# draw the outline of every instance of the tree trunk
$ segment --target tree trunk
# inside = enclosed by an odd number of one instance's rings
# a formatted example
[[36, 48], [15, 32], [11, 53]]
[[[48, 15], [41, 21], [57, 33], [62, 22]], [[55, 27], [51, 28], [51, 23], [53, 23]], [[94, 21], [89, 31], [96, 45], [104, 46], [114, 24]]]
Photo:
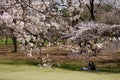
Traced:
[[92, 0], [90, 1], [91, 11], [90, 9], [91, 19], [94, 20], [95, 20], [94, 9], [94, 0]]
[[14, 48], [14, 52], [17, 52], [17, 38], [13, 36], [13, 42]]
[[11, 28], [11, 34], [14, 47], [14, 50], [11, 52], [14, 52], [12, 53], [17, 52], [17, 38], [14, 36], [13, 31]]
[[94, 6], [94, 1], [96, 0], [90, 0], [90, 7], [87, 3], [86, 5], [90, 13], [90, 19], [88, 20], [92, 20], [95, 21], [95, 17]]
[[6, 38], [5, 43], [7, 46], [8, 44], [8, 37], [9, 36], [5, 35]]
[[38, 59], [42, 67], [43, 67], [43, 65], [42, 54], [41, 47], [39, 47], [40, 53], [39, 51]]

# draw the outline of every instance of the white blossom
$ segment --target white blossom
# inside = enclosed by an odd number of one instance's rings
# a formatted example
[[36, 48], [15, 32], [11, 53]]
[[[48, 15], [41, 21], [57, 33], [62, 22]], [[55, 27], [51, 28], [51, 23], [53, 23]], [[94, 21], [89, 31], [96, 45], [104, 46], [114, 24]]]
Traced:
[[[70, 40], [71, 44], [66, 48], [74, 53], [83, 53], [92, 52], [94, 51], [96, 46], [101, 49], [105, 43], [96, 44], [100, 42], [95, 43], [91, 43], [91, 41], [93, 41], [96, 39], [104, 39], [101, 41], [105, 42], [108, 42], [109, 44], [110, 37], [113, 42], [118, 41], [120, 33], [120, 25], [109, 25], [101, 23], [95, 22], [81, 22], [73, 26], [71, 22], [80, 18], [80, 15], [83, 10], [82, 5], [83, 5], [87, 4], [86, 1], [87, 0], [80, 0], [82, 4], [79, 3], [78, 0], [75, 1], [73, 0], [72, 1], [71, 5], [65, 4], [67, 6], [66, 9], [68, 9], [68, 15], [70, 15], [70, 17], [67, 17], [67, 18], [62, 15], [63, 14], [59, 9], [55, 11], [52, 10], [55, 4], [53, 4], [57, 1], [53, 0], [43, 3], [42, 1], [38, 1], [30, 0], [31, 2], [31, 4], [30, 4], [26, 1], [24, 4], [24, 0], [19, 0], [19, 2], [12, 6], [11, 5], [7, 5], [9, 8], [7, 12], [4, 11], [3, 15], [0, 15], [0, 26], [4, 25], [3, 24], [13, 30], [14, 34], [14, 35], [21, 44], [23, 44], [25, 51], [30, 57], [35, 53], [33, 52], [37, 53], [37, 56], [40, 52], [40, 48], [43, 47], [44, 41], [53, 42], [48, 45], [49, 46], [53, 44], [54, 43], [55, 44], [60, 40], [62, 41], [63, 39]], [[74, 16], [73, 13], [76, 9], [80, 12]], [[73, 48], [72, 44], [77, 44], [77, 47], [75, 45], [76, 48]], [[48, 64], [44, 64], [44, 66], [48, 66]], [[60, 47], [66, 47], [66, 45], [62, 46]], [[78, 45], [81, 46], [79, 50]], [[111, 35], [104, 34], [107, 33]], [[80, 6], [81, 4], [81, 7], [78, 6]], [[22, 6], [21, 4], [22, 2]]]
[[5, 12], [4, 12], [2, 17], [3, 21], [7, 24], [6, 25], [10, 27], [10, 26], [8, 25], [13, 23], [13, 19], [10, 14], [9, 16], [9, 13]]

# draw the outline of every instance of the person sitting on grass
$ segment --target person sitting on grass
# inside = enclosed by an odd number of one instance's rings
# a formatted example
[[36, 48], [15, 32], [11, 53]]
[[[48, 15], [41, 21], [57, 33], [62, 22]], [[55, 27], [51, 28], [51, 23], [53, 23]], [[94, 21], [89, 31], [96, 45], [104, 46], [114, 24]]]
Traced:
[[88, 70], [96, 70], [96, 66], [95, 66], [94, 62], [90, 61], [89, 63]]
[[90, 61], [89, 60], [88, 67], [84, 67], [80, 70], [93, 70], [91, 71], [96, 70], [96, 66], [95, 66], [94, 62]]

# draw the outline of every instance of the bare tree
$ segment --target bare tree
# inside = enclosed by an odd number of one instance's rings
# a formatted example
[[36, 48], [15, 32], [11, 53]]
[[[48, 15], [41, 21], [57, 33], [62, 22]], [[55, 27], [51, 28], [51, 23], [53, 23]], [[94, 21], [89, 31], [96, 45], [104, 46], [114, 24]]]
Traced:
[[95, 14], [100, 6], [102, 1], [103, 0], [89, 0], [89, 3], [87, 4], [86, 5], [90, 13], [90, 17], [91, 15], [90, 20], [94, 20], [92, 21], [96, 20], [95, 15]]

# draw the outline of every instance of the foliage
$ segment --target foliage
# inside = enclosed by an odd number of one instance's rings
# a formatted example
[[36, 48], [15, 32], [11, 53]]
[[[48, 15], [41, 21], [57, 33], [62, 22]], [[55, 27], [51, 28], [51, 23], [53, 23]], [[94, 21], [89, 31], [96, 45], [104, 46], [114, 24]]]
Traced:
[[[95, 56], [101, 49], [101, 46], [99, 50], [98, 45], [96, 39], [104, 39], [104, 43], [101, 44], [106, 44], [110, 39], [108, 38], [112, 38], [113, 41], [114, 37], [116, 41], [118, 41], [120, 34], [120, 27], [119, 25], [115, 25], [111, 26], [105, 24], [92, 22], [78, 24], [78, 21], [81, 16], [81, 12], [83, 12], [83, 5], [84, 7], [87, 3], [87, 1], [85, 0], [75, 0], [77, 1], [68, 0], [65, 2], [63, 2], [63, 0], [61, 0], [62, 2], [60, 3], [55, 0], [51, 0], [47, 2], [43, 0], [39, 1], [31, 0], [13, 0], [6, 3], [0, 4], [0, 5], [5, 8], [1, 11], [0, 20], [0, 26], [2, 26], [4, 25], [9, 28], [13, 31], [13, 34], [21, 44], [20, 45], [22, 50], [30, 57], [34, 54], [36, 54], [39, 61], [42, 63], [44, 62], [43, 59], [41, 52], [41, 47], [43, 47], [47, 41], [51, 43], [56, 44], [64, 39], [69, 40], [71, 43], [76, 44], [79, 46], [79, 50], [78, 48], [69, 47], [69, 49], [72, 52], [83, 54], [84, 53], [90, 53], [88, 52], [94, 53]], [[62, 8], [66, 8], [68, 11], [68, 13], [64, 12], [64, 9], [62, 13]], [[64, 13], [67, 14], [69, 14], [69, 18], [68, 16], [65, 17]], [[92, 10], [92, 14], [94, 13], [93, 8], [91, 8], [90, 11]], [[95, 1], [93, 0], [89, 0], [93, 2]], [[74, 40], [75, 38], [75, 41], [72, 41], [72, 39]], [[90, 41], [92, 40], [93, 42]]]

